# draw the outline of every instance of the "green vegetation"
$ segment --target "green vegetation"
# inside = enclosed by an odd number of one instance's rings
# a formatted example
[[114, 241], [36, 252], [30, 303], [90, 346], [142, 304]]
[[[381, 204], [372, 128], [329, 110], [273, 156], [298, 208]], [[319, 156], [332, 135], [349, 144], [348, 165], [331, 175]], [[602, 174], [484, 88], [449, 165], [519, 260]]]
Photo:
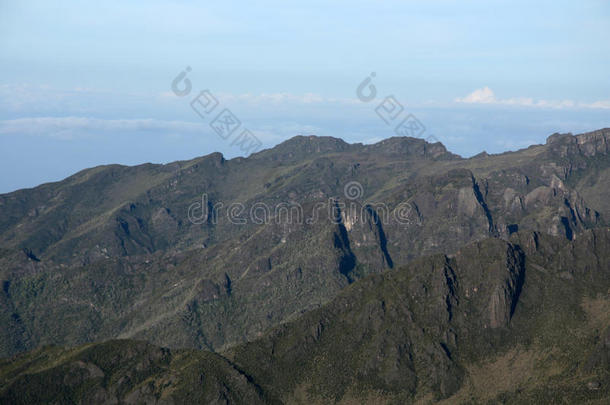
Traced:
[[510, 243], [491, 238], [462, 248], [451, 257], [437, 255], [421, 258], [393, 272], [369, 276], [350, 285], [326, 305], [278, 327], [258, 340], [231, 348], [220, 355], [203, 351], [162, 349], [143, 342], [122, 340], [91, 344], [74, 349], [48, 347], [0, 361], [0, 403], [92, 403], [118, 400], [127, 403], [426, 403], [604, 403], [610, 393], [610, 249], [610, 227], [581, 233], [575, 241], [533, 233], [517, 233]]
[[[219, 153], [168, 165], [103, 166], [83, 171], [60, 182], [0, 195], [0, 355], [9, 356], [50, 345], [70, 347], [113, 339], [138, 340], [169, 349], [169, 364], [160, 361], [123, 390], [117, 380], [134, 364], [119, 363], [103, 387], [109, 398], [124, 398], [141, 388], [158, 400], [178, 390], [174, 384], [142, 388], [147, 378], [162, 378], [183, 368], [175, 361], [213, 355], [184, 349], [206, 349], [232, 358], [214, 360], [247, 373], [247, 385], [231, 388], [237, 394], [253, 389], [266, 401], [404, 402], [460, 399], [466, 402], [533, 402], [544, 396], [558, 400], [600, 399], [607, 384], [595, 385], [605, 374], [608, 284], [605, 233], [610, 213], [610, 129], [579, 135], [552, 135], [545, 143], [514, 152], [463, 159], [421, 139], [391, 138], [373, 145], [351, 144], [329, 137], [300, 136], [249, 157], [226, 160]], [[271, 208], [271, 217], [262, 225], [250, 219], [237, 226], [226, 217], [229, 204], [237, 202], [248, 208], [261, 203]], [[50, 372], [59, 366], [74, 367], [81, 351], [45, 348], [33, 364]], [[5, 395], [33, 378], [57, 378], [23, 363], [15, 381], [4, 376]], [[205, 194], [216, 210], [198, 224], [188, 220], [189, 207]], [[290, 222], [274, 217], [277, 204], [299, 204], [305, 216]], [[100, 386], [95, 378], [68, 395], [83, 402]], [[343, 193], [348, 182], [361, 183], [363, 195], [351, 201]], [[327, 212], [333, 199], [343, 203], [336, 223]], [[395, 208], [408, 205], [406, 221], [397, 221]], [[307, 221], [320, 203], [326, 204], [314, 221]], [[61, 387], [52, 400], [62, 402], [66, 393]], [[507, 384], [499, 384], [502, 369], [507, 369]], [[150, 355], [136, 350], [134, 359]]]

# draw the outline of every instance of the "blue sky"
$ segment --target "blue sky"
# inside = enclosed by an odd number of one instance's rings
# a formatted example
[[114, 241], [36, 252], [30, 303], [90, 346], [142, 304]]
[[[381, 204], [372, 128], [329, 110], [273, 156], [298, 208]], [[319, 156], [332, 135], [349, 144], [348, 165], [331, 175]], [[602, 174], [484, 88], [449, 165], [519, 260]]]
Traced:
[[[223, 107], [229, 109], [267, 148], [300, 133], [336, 136], [351, 142], [372, 142], [395, 135], [394, 126], [385, 124], [374, 110], [390, 94], [425, 126], [424, 138], [433, 135], [454, 152], [468, 157], [483, 150], [496, 153], [542, 142], [553, 132], [580, 132], [610, 126], [610, 1], [453, 1], [447, 0], [291, 1], [230, 2], [212, 1], [0, 1], [0, 171], [0, 193], [60, 179], [86, 167], [109, 163], [133, 164], [188, 159], [218, 150], [230, 158], [245, 153], [229, 140], [222, 139], [188, 105], [200, 90], [209, 89]], [[171, 81], [189, 65], [192, 94], [180, 98], [171, 91]], [[377, 98], [367, 103], [357, 100], [356, 87], [373, 71]]]

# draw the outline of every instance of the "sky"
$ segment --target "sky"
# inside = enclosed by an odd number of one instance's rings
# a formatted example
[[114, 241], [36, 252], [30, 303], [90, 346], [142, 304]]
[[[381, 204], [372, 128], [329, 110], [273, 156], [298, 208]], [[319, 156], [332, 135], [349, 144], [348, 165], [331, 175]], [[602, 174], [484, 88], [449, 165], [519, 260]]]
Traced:
[[[451, 151], [467, 157], [483, 151], [498, 153], [544, 142], [552, 132], [580, 133], [610, 126], [610, 1], [373, 0], [277, 1], [66, 1], [0, 0], [0, 173], [0, 194], [61, 179], [86, 168], [104, 164], [164, 163], [189, 159], [219, 151], [229, 158], [271, 147], [298, 134], [340, 137], [349, 142], [372, 143], [399, 134], [440, 141]], [[240, 126], [223, 126], [228, 116]]]

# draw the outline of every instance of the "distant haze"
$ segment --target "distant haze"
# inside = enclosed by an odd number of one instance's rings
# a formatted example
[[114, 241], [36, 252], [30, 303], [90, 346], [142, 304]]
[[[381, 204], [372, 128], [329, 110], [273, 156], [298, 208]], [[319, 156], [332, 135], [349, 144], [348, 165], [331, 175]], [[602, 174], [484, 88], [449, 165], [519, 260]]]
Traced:
[[[566, 2], [413, 0], [405, 1], [207, 2], [114, 1], [94, 2], [25, 0], [20, 2], [0, 1], [0, 188], [1, 193], [60, 179], [84, 168], [109, 163], [169, 162], [221, 151], [227, 158], [247, 153], [214, 132], [188, 105], [200, 91], [208, 88], [220, 103], [220, 108], [228, 108], [267, 148], [300, 133], [339, 137], [349, 142], [369, 143], [393, 136], [396, 123], [386, 124], [374, 110], [390, 94], [426, 128], [420, 137], [437, 139], [453, 152], [468, 157], [484, 150], [495, 153], [543, 142], [552, 132], [582, 132], [610, 126], [610, 17], [609, 1]], [[183, 98], [171, 91], [171, 82], [188, 66], [192, 92]], [[356, 87], [374, 71], [375, 100], [364, 103], [357, 98]]]

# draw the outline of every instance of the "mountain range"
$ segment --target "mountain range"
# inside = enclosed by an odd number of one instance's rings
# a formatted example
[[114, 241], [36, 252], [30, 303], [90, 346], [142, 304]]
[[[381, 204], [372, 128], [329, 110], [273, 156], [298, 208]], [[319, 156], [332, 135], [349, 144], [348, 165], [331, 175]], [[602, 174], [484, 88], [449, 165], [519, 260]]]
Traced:
[[245, 158], [225, 160], [220, 153], [164, 165], [102, 166], [85, 170], [59, 182], [0, 195], [1, 356], [10, 356], [0, 362], [0, 399], [7, 403], [190, 403], [432, 403], [498, 403], [582, 402], [603, 403], [610, 393], [610, 261], [610, 128], [579, 135], [552, 134], [544, 144], [496, 155], [481, 154], [466, 159], [451, 153], [441, 144], [413, 138], [391, 138], [372, 145], [352, 144], [330, 137], [300, 136]]

